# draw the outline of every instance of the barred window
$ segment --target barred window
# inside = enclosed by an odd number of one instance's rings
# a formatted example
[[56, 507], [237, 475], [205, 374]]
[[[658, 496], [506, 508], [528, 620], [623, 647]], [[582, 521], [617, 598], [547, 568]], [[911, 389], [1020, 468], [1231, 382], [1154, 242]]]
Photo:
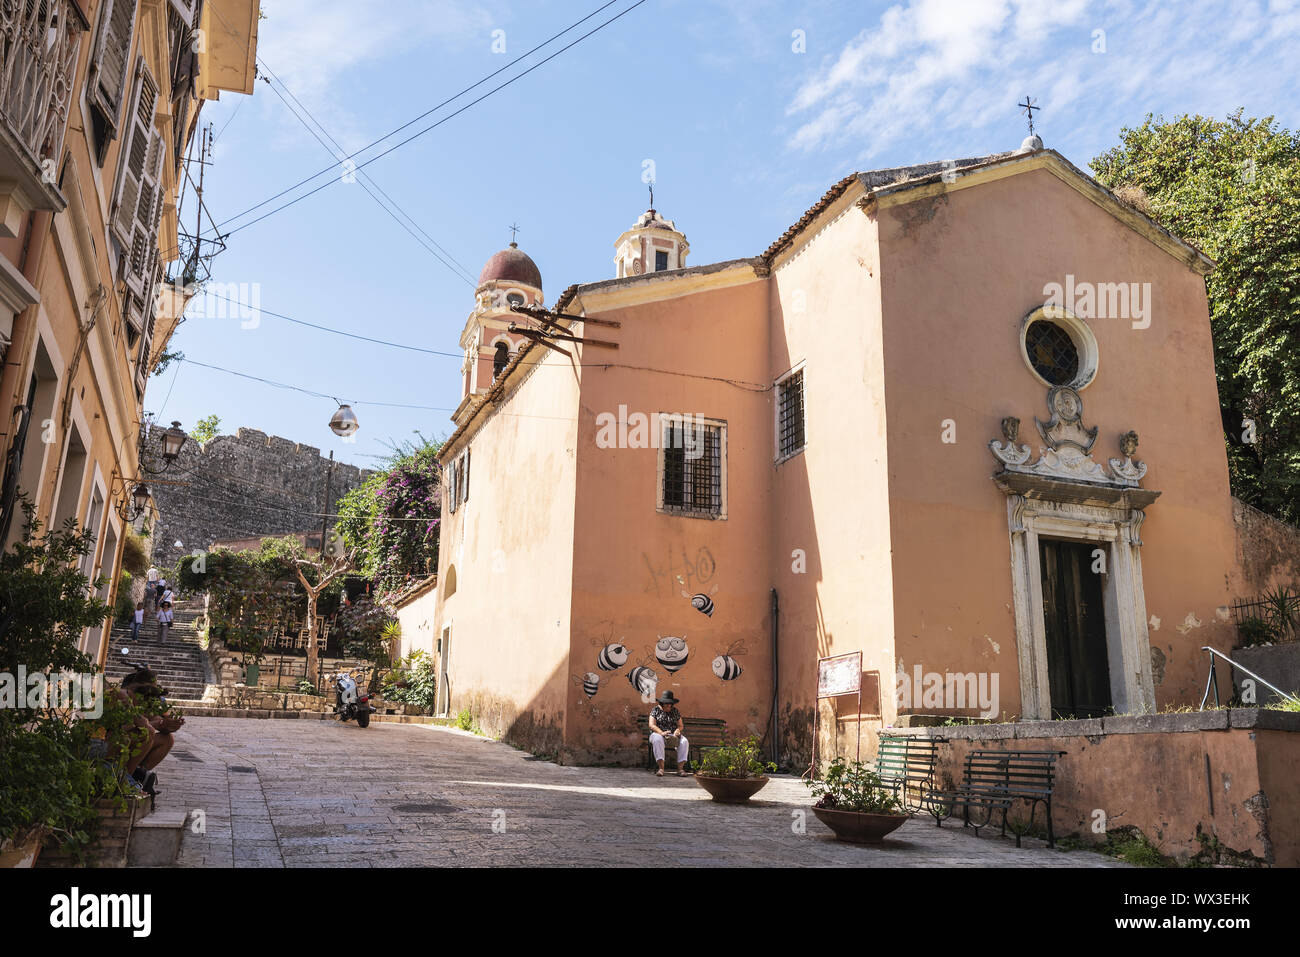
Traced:
[[783, 460], [792, 456], [803, 450], [805, 446], [805, 428], [803, 370], [801, 369], [777, 383], [777, 459]]
[[702, 517], [725, 517], [725, 423], [710, 421], [689, 417], [664, 417], [662, 421], [661, 444], [662, 483], [660, 508], [664, 512]]

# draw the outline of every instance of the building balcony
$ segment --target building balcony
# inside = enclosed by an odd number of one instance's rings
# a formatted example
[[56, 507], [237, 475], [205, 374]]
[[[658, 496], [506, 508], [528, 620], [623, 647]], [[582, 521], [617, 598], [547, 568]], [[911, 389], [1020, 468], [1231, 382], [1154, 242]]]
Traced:
[[0, 236], [12, 237], [18, 234], [24, 217], [33, 210], [62, 210], [67, 204], [57, 185], [59, 164], [70, 104], [73, 100], [77, 60], [83, 34], [90, 26], [77, 0], [0, 0]]

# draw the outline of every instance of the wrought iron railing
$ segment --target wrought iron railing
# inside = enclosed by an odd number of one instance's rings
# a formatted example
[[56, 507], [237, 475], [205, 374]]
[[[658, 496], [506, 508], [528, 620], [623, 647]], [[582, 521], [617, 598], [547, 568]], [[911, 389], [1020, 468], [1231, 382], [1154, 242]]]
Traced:
[[0, 120], [21, 146], [27, 150], [39, 176], [47, 183], [53, 183], [59, 159], [70, 104], [72, 100], [76, 66], [82, 33], [88, 26], [74, 0], [0, 0]]
[[1263, 596], [1235, 602], [1231, 606], [1232, 619], [1240, 637], [1248, 644], [1262, 636], [1266, 636], [1269, 640], [1281, 642], [1295, 640], [1300, 629], [1300, 592], [1286, 587], [1280, 587]]

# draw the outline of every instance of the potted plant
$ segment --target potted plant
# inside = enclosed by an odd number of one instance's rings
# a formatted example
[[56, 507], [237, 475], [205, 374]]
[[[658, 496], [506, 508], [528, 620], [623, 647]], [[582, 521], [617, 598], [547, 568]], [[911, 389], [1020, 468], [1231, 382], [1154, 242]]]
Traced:
[[822, 780], [805, 781], [818, 799], [812, 808], [817, 818], [834, 832], [836, 839], [853, 843], [880, 844], [885, 836], [903, 824], [910, 816], [903, 808], [899, 800], [870, 768], [857, 761], [848, 764], [841, 756], [831, 762]]
[[711, 794], [713, 801], [721, 803], [744, 803], [770, 780], [765, 772], [776, 771], [776, 765], [762, 760], [759, 739], [753, 735], [737, 741], [725, 741], [722, 745], [704, 751], [695, 774], [695, 781]]

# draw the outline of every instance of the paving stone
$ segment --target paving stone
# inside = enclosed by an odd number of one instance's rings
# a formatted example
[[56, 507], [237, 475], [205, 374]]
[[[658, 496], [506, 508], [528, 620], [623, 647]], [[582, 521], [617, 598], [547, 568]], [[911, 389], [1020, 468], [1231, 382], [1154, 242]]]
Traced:
[[[167, 761], [160, 769], [159, 809], [205, 810], [206, 833], [184, 832], [179, 867], [380, 866], [718, 866], [1106, 867], [1127, 865], [1088, 851], [1063, 852], [1026, 837], [1023, 848], [987, 829], [981, 838], [951, 822], [938, 829], [928, 816], [910, 819], [878, 848], [838, 843], [810, 812], [808, 790], [795, 777], [776, 775], [750, 806], [716, 805], [691, 779], [657, 778], [640, 769], [559, 767], [500, 744], [431, 725], [391, 722], [360, 731], [323, 723], [193, 716], [177, 735], [177, 746], [202, 761]], [[800, 810], [806, 834], [791, 829]], [[231, 772], [229, 767], [253, 767], [256, 773]]]

